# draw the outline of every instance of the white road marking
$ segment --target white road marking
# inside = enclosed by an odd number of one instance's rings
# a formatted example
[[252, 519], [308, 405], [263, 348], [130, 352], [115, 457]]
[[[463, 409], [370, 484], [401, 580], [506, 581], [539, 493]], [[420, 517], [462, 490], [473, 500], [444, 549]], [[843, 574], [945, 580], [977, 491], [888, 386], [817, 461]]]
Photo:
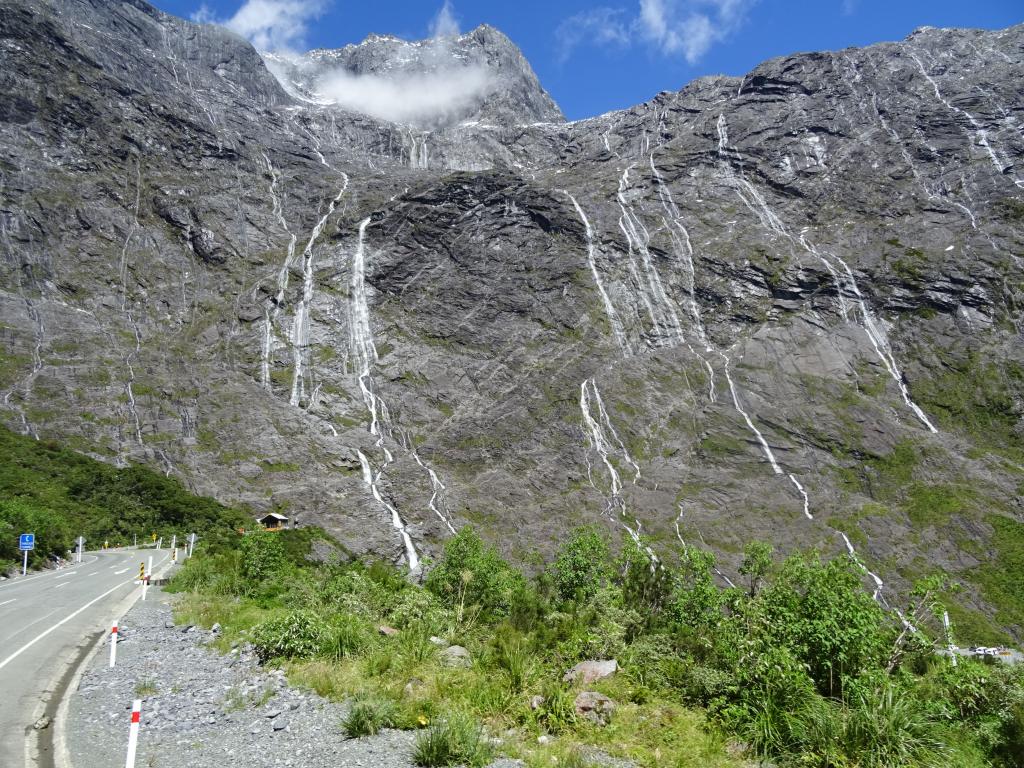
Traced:
[[126, 568], [122, 570], [116, 571], [114, 575], [120, 575], [125, 573], [130, 569]]
[[40, 634], [2, 661], [0, 661], [0, 670], [5, 667], [34, 645], [93, 605], [117, 590], [125, 586], [124, 582], [113, 587], [87, 603], [51, 627]]
[[64, 586], [67, 586], [68, 582], [63, 582], [55, 587], [55, 589], [58, 589]]
[[[8, 582], [0, 585], [0, 590], [13, 588], [21, 584], [41, 578], [52, 576], [56, 572], [52, 571], [47, 572], [25, 577], [16, 577], [8, 580]], [[96, 562], [99, 558], [96, 556], [91, 556], [91, 560], [83, 560], [84, 563], [69, 567], [75, 568], [85, 564]]]
[[16, 601], [16, 597], [15, 599], [10, 599], [6, 601], [2, 602], [0, 602], [0, 606], [6, 605], [8, 604]]
[[55, 580], [63, 578], [69, 576], [74, 575], [75, 571], [72, 571], [55, 576]]

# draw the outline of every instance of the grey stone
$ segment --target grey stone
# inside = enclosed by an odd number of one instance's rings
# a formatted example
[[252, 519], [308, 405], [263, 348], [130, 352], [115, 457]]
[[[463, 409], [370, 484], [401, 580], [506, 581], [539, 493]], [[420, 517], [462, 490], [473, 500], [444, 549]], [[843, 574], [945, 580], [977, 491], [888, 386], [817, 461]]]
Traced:
[[615, 703], [607, 696], [598, 692], [590, 691], [583, 691], [577, 695], [574, 701], [574, 705], [577, 715], [585, 718], [599, 725], [607, 725], [616, 707]]
[[472, 658], [470, 653], [466, 648], [456, 645], [452, 645], [442, 650], [439, 654], [439, 660], [444, 666], [451, 667], [463, 667], [467, 668], [472, 666]]
[[577, 683], [585, 685], [610, 676], [618, 670], [617, 660], [606, 660], [602, 661], [588, 660], [577, 664], [563, 676], [563, 681]]

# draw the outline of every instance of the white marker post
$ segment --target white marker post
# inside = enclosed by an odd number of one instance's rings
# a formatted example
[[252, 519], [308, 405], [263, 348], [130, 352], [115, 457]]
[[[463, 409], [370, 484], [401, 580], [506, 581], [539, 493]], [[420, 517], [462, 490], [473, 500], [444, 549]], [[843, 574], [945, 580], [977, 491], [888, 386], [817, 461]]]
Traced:
[[126, 762], [126, 768], [134, 768], [136, 755], [141, 716], [141, 700], [137, 699], [133, 701], [131, 716], [131, 721], [128, 748]]
[[172, 537], [171, 549], [174, 550], [176, 549], [176, 534], [173, 534]]
[[109, 668], [114, 668], [116, 661], [116, 651], [118, 639], [118, 628], [117, 624], [114, 624], [110, 636], [110, 651]]
[[955, 647], [953, 640], [949, 616], [947, 611], [944, 611], [943, 616], [943, 625], [947, 643], [947, 647], [951, 657], [952, 666], [956, 667], [958, 663]]
[[23, 553], [24, 554], [23, 561], [23, 572], [22, 574], [24, 577], [27, 573], [27, 566], [28, 550], [24, 550]]
[[192, 557], [193, 552], [196, 539], [196, 534], [192, 533], [189, 538], [188, 554], [188, 558]]

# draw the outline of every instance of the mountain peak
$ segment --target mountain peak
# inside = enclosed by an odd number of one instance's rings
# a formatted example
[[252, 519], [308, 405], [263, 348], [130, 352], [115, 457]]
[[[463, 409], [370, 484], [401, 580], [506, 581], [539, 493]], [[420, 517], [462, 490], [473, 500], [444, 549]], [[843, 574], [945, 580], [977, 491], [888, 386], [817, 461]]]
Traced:
[[476, 121], [497, 124], [523, 124], [541, 122], [564, 122], [564, 116], [539, 82], [530, 65], [517, 46], [501, 31], [487, 23], [461, 35], [410, 41], [390, 35], [370, 34], [362, 42], [335, 49], [315, 49], [297, 58], [264, 53], [264, 59], [287, 91], [301, 100], [367, 114], [380, 120], [431, 129], [466, 121]]

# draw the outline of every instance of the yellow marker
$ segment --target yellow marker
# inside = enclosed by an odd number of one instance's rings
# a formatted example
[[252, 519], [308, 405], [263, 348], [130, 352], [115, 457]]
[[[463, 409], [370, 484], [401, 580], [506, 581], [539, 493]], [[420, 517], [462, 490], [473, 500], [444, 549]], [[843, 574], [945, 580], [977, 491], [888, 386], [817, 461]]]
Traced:
[[145, 576], [145, 563], [140, 563], [140, 567], [139, 578], [141, 580], [143, 580]]

